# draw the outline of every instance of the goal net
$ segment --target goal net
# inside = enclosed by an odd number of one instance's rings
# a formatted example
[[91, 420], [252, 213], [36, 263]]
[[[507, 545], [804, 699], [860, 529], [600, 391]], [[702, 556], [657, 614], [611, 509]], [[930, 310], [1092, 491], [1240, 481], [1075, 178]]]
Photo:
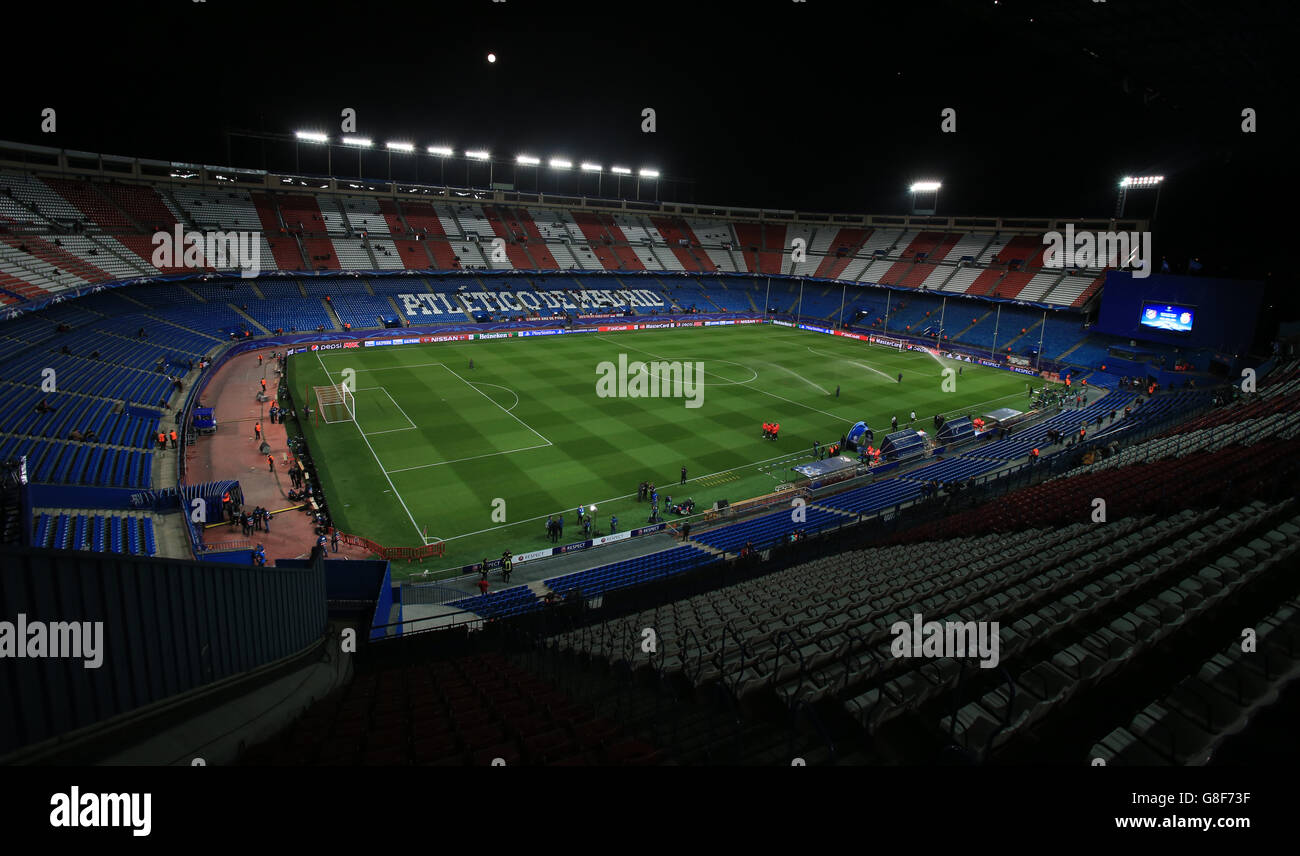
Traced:
[[350, 421], [355, 421], [355, 400], [353, 392], [343, 384], [319, 386], [314, 387], [317, 406], [318, 421], [328, 423], [334, 423]]

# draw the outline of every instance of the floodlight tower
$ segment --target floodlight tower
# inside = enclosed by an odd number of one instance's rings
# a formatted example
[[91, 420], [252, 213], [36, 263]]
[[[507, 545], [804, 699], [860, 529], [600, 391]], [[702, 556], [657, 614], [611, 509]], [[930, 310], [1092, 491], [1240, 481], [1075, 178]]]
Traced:
[[588, 173], [596, 172], [598, 186], [597, 197], [602, 196], [603, 172], [603, 166], [599, 164], [590, 162], [581, 162], [581, 171]]
[[642, 179], [655, 182], [655, 200], [658, 201], [659, 187], [658, 179], [660, 175], [659, 171], [651, 168], [642, 168], [637, 172], [636, 197], [639, 202], [640, 198], [640, 188]]
[[541, 162], [540, 158], [534, 156], [523, 154], [516, 156], [516, 165], [515, 169], [516, 185], [517, 190], [521, 189], [518, 178], [518, 171], [520, 166], [532, 167], [534, 171], [534, 192], [540, 193], [540, 181], [537, 168]]
[[[927, 180], [914, 182], [909, 189], [912, 201], [911, 206], [913, 215], [927, 214], [932, 215], [936, 213], [938, 192], [943, 185], [938, 181]], [[929, 208], [918, 207], [918, 205], [924, 206], [928, 196]], [[922, 199], [918, 202], [918, 193]]]
[[552, 157], [549, 161], [549, 167], [556, 172], [556, 181], [555, 185], [557, 194], [564, 192], [562, 188], [562, 177], [561, 173], [573, 169], [573, 162], [564, 157]]
[[431, 145], [427, 147], [426, 151], [430, 154], [440, 158], [440, 183], [445, 186], [445, 168], [446, 158], [454, 156], [454, 151], [451, 147]]
[[494, 164], [489, 151], [484, 150], [465, 151], [466, 165], [466, 188], [472, 188], [472, 182], [470, 176], [470, 161], [474, 161], [487, 162], [489, 171], [489, 179], [488, 188], [490, 189], [493, 182], [493, 172]]
[[413, 143], [396, 141], [389, 141], [385, 144], [388, 154], [388, 178], [391, 183], [392, 179], [392, 153], [396, 151], [401, 153], [410, 154], [414, 153], [415, 147]]
[[630, 168], [619, 166], [611, 166], [611, 172], [618, 176], [616, 193], [618, 198], [622, 198], [621, 193], [622, 177], [625, 175], [629, 175], [633, 172]]
[[299, 158], [299, 145], [303, 142], [325, 144], [327, 152], [327, 174], [332, 173], [332, 149], [329, 136], [323, 133], [308, 131], [296, 131], [295, 136], [295, 171], [300, 173]]
[[355, 136], [344, 136], [341, 142], [345, 145], [356, 147], [358, 151], [358, 178], [364, 177], [364, 173], [362, 161], [362, 156], [365, 150], [373, 146], [373, 140], [367, 138]]
[[1158, 210], [1160, 192], [1165, 176], [1126, 176], [1119, 183], [1119, 191], [1116, 209], [1116, 219], [1123, 218], [1128, 192], [1132, 190], [1141, 190], [1155, 188], [1156, 192], [1155, 208], [1151, 219], [1154, 224]]

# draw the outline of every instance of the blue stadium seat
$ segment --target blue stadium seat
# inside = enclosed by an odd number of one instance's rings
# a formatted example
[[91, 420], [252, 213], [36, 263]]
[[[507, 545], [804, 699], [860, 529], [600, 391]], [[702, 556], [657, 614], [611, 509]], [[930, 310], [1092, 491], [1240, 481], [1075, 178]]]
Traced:
[[138, 554], [140, 550], [139, 518], [135, 516], [129, 516], [126, 518], [127, 524], [127, 551], [132, 554]]
[[143, 529], [146, 554], [150, 556], [156, 555], [157, 550], [153, 520], [150, 516], [143, 518]]
[[72, 548], [79, 551], [88, 549], [88, 518], [84, 515], [78, 515], [75, 519], [74, 534]]
[[70, 517], [66, 514], [60, 514], [57, 520], [54, 536], [54, 541], [52, 546], [57, 549], [63, 549], [67, 547], [69, 538], [70, 524]]
[[89, 485], [98, 485], [99, 470], [102, 464], [104, 447], [95, 446], [90, 449], [87, 464], [82, 476], [82, 483]]
[[33, 546], [40, 547], [45, 547], [49, 546], [52, 534], [52, 521], [51, 516], [47, 513], [41, 513], [37, 521], [36, 533], [34, 537]]

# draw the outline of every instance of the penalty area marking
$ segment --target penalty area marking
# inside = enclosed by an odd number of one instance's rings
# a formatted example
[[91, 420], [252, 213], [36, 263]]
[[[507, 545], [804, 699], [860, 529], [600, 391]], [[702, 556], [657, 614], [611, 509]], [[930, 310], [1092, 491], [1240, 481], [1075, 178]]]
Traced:
[[444, 369], [463, 382], [477, 393], [504, 412], [540, 439], [548, 446], [553, 445], [549, 439], [542, 435], [517, 416], [496, 402], [480, 390], [474, 385], [444, 363], [440, 364]]
[[515, 403], [509, 408], [503, 408], [506, 412], [510, 412], [518, 405], [520, 400], [518, 394], [510, 388], [496, 384], [484, 382], [472, 382], [466, 381], [472, 386], [476, 386], [484, 385], [493, 387], [504, 390], [511, 393], [515, 399]]
[[[378, 456], [361, 426], [355, 419], [352, 420], [361, 437], [371, 452], [379, 468], [384, 475], [396, 497], [403, 508], [418, 535], [423, 539], [424, 536], [404, 500], [394, 486]], [[335, 382], [331, 374], [321, 358], [320, 351], [316, 351], [318, 361], [332, 386]]]
[[409, 427], [383, 430], [370, 432], [362, 432], [367, 436], [373, 436], [382, 434], [413, 430], [417, 430], [418, 426], [413, 422], [384, 386], [375, 387], [358, 388], [355, 392], [380, 390], [390, 399], [390, 401], [408, 423]]
[[505, 450], [458, 459], [437, 462], [429, 464], [385, 470], [386, 473], [399, 473], [416, 470], [436, 467], [444, 465], [521, 452], [549, 447], [553, 444], [549, 443], [509, 450]]

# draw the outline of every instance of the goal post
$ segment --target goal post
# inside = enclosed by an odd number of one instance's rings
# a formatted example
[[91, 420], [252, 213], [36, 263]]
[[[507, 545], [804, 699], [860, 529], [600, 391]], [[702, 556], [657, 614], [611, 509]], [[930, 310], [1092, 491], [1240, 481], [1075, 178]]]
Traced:
[[351, 421], [355, 421], [355, 399], [353, 393], [346, 384], [331, 385], [314, 387], [318, 422], [323, 422], [328, 424]]

